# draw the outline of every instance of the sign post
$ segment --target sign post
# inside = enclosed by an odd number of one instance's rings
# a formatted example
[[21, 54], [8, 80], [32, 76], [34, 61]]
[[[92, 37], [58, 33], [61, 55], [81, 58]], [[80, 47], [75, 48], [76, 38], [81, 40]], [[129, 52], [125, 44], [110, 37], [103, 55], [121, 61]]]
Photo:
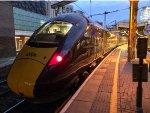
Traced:
[[137, 58], [139, 58], [139, 64], [133, 64], [133, 80], [134, 82], [138, 82], [136, 101], [137, 111], [137, 113], [143, 113], [142, 104], [142, 94], [143, 90], [142, 86], [142, 82], [147, 82], [148, 80], [148, 64], [143, 64], [143, 59], [146, 58], [147, 52], [147, 38], [138, 38], [137, 43]]

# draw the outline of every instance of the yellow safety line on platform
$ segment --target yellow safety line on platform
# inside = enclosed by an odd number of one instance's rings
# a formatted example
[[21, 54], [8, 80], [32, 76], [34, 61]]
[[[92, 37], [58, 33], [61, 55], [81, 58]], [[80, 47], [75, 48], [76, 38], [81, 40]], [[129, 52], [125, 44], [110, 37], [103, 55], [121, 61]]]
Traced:
[[117, 89], [118, 75], [118, 70], [119, 62], [120, 58], [121, 50], [120, 50], [117, 60], [115, 68], [114, 78], [113, 82], [113, 86], [111, 95], [110, 106], [110, 113], [117, 113]]
[[[101, 62], [93, 71], [84, 82], [79, 88], [76, 92], [71, 98], [60, 112], [61, 113], [66, 113], [67, 110], [73, 102], [78, 95], [81, 91], [90, 78], [93, 76], [96, 71], [104, 62], [104, 60], [105, 62], [107, 58], [111, 55], [112, 55], [112, 53], [117, 49], [115, 49], [109, 53]], [[82, 107], [82, 106], [81, 105], [81, 107]]]

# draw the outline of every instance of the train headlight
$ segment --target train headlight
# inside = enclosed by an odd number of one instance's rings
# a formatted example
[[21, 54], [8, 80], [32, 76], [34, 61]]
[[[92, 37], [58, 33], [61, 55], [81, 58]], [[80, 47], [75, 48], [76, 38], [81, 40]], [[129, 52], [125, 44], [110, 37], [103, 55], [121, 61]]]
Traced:
[[63, 57], [61, 55], [55, 54], [51, 60], [49, 64], [49, 66], [52, 65], [56, 64], [62, 61], [63, 59]]
[[56, 59], [59, 63], [60, 62], [62, 61], [62, 57], [61, 56], [57, 56]]

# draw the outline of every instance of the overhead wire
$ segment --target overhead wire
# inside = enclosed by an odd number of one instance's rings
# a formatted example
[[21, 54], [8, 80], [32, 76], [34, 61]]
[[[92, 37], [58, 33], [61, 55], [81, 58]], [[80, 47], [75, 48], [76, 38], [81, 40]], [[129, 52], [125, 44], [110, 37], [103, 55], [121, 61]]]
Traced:
[[91, 15], [90, 16], [90, 17], [99, 15], [103, 15], [111, 13], [117, 12], [129, 9], [129, 8], [130, 7], [118, 10], [111, 11], [109, 12], [105, 11], [104, 13], [99, 13]]
[[[87, 18], [90, 18], [94, 16], [103, 15], [104, 15], [117, 12], [125, 10], [130, 9], [130, 7], [122, 9], [111, 11], [105, 11], [104, 13], [100, 13], [94, 14], [92, 16], [91, 11], [91, 5], [92, 1], [90, 0], [90, 15], [86, 12], [79, 6], [75, 3], [72, 3], [77, 7], [84, 13], [89, 17]], [[145, 6], [141, 7], [137, 9], [139, 10], [145, 7]]]
[[81, 8], [81, 7], [74, 3], [72, 3], [76, 6], [83, 12], [88, 16], [91, 16], [86, 12]]

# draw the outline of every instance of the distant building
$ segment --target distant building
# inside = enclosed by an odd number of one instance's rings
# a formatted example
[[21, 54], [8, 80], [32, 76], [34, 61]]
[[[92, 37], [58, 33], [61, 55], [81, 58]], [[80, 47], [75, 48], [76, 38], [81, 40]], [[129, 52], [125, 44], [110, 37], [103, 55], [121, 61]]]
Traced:
[[[15, 30], [15, 34], [16, 50], [18, 51], [22, 48], [25, 43], [36, 29], [38, 28], [44, 23], [51, 18], [52, 18], [58, 15], [65, 13], [69, 13], [73, 11], [73, 6], [69, 5], [64, 6], [59, 8], [59, 11], [56, 10], [58, 9], [52, 9], [51, 6], [52, 5], [56, 3], [58, 3], [58, 1], [12, 1], [13, 10], [14, 22]], [[59, 12], [58, 13], [58, 14], [55, 13]]]
[[52, 2], [47, 2], [46, 5], [46, 15], [50, 17], [51, 18], [55, 17], [56, 15], [56, 10], [51, 8], [51, 5], [55, 3], [57, 3], [57, 1], [50, 1]]
[[2, 1], [0, 3], [0, 21], [1, 19], [0, 24], [0, 58], [2, 58], [11, 57], [16, 55], [15, 41], [14, 37], [15, 37], [14, 25], [13, 14], [13, 8], [10, 2]]
[[0, 58], [5, 57], [15, 56], [16, 50], [19, 51], [37, 28], [38, 28], [48, 20], [53, 17], [57, 16], [57, 15], [65, 13], [69, 13], [73, 11], [73, 6], [69, 5], [65, 5], [65, 6], [59, 8], [59, 10], [51, 8], [51, 5], [60, 1], [53, 1], [13, 1], [7, 2], [4, 1], [0, 2], [0, 26]]
[[150, 23], [150, 6], [147, 6], [143, 8], [140, 16], [140, 21], [148, 22], [149, 25]]
[[[127, 34], [126, 36], [128, 37], [129, 29], [129, 22], [118, 22], [117, 25], [117, 29], [118, 31], [123, 33], [123, 31], [126, 35]], [[145, 34], [144, 35], [145, 22], [138, 22], [137, 25], [137, 31], [136, 32], [137, 36], [144, 36]]]
[[13, 7], [14, 24], [15, 30], [15, 34], [16, 50], [18, 51], [22, 48], [25, 43], [37, 28], [38, 28], [48, 20], [50, 19], [49, 17], [36, 13], [31, 12], [23, 10], [24, 9], [18, 9], [20, 8]]
[[46, 15], [46, 3], [48, 2], [42, 1], [11, 1], [11, 3], [13, 7], [13, 16], [14, 20], [15, 34], [15, 38], [16, 50], [18, 51], [22, 48], [25, 43], [37, 28], [38, 28], [44, 23], [48, 20], [51, 19], [47, 16]]
[[62, 13], [72, 13], [73, 11], [74, 10], [72, 5], [67, 5], [62, 8]]
[[60, 2], [57, 1], [51, 1], [53, 2], [49, 2], [47, 5], [47, 9], [46, 12], [47, 10], [47, 15], [52, 18], [53, 17], [66, 13], [72, 13], [73, 11], [73, 6], [71, 5], [65, 5], [61, 7], [54, 8], [51, 6]]
[[55, 9], [54, 9], [50, 6], [56, 3], [58, 3], [61, 1], [54, 0], [52, 1], [12, 1], [12, 3], [13, 7], [17, 7], [17, 8], [25, 10], [30, 12], [37, 13], [43, 15], [49, 16], [51, 18], [57, 16], [57, 11], [58, 13], [58, 15], [65, 13], [69, 13], [73, 12], [73, 6], [71, 5], [66, 5], [62, 7], [59, 8], [59, 10]]
[[12, 1], [12, 6], [15, 7], [28, 11], [40, 14], [45, 15], [46, 15], [46, 2], [44, 1]]

